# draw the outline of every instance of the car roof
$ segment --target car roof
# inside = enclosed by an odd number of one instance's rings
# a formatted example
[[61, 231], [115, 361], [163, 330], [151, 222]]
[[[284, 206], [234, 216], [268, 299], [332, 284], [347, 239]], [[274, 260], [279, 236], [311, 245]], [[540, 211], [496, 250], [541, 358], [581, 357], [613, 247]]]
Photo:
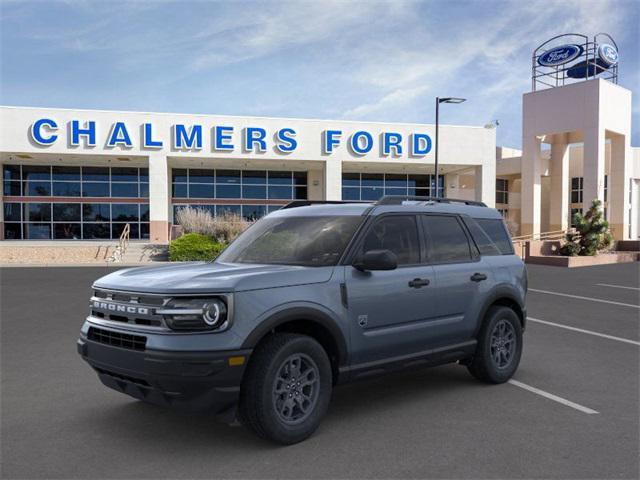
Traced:
[[502, 219], [501, 215], [497, 210], [478, 204], [471, 205], [455, 202], [447, 202], [415, 201], [410, 200], [395, 204], [374, 202], [370, 203], [363, 202], [345, 203], [320, 203], [307, 205], [300, 201], [301, 207], [291, 204], [270, 214], [270, 217], [276, 216], [281, 217], [289, 216], [293, 217], [306, 216], [332, 216], [336, 215], [347, 216], [353, 216], [366, 215], [375, 216], [387, 213], [439, 213], [468, 215], [473, 218]]

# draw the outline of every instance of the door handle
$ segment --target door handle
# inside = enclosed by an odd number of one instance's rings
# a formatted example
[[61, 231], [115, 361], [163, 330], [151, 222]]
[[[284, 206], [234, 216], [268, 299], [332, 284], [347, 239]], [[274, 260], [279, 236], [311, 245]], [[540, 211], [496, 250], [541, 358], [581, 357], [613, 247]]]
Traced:
[[420, 287], [425, 286], [429, 285], [430, 281], [431, 280], [427, 279], [415, 278], [415, 279], [408, 282], [409, 287], [414, 288], [422, 288]]
[[471, 281], [478, 282], [483, 281], [487, 279], [487, 275], [482, 273], [474, 273], [470, 278]]

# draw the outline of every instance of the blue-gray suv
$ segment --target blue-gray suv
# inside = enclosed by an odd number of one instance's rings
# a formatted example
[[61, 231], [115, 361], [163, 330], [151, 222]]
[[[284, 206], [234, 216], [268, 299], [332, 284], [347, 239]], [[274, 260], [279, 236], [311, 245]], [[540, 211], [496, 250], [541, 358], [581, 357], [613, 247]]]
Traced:
[[334, 385], [390, 371], [459, 362], [475, 377], [488, 383], [504, 383], [516, 372], [521, 356], [526, 318], [525, 300], [527, 281], [525, 266], [515, 253], [501, 214], [481, 203], [440, 198], [386, 197], [376, 203], [294, 202], [254, 223], [214, 261], [119, 270], [94, 282], [89, 315], [82, 327], [77, 349], [106, 386], [154, 404], [208, 409], [231, 421], [236, 419], [259, 435], [286, 445], [301, 441], [314, 432], [328, 408]]

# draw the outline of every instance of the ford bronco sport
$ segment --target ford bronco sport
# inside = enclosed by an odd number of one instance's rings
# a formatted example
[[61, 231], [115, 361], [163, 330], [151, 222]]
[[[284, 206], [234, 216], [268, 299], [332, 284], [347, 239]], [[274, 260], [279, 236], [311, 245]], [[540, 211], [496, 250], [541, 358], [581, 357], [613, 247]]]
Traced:
[[105, 385], [139, 399], [156, 404], [208, 409], [230, 420], [235, 418], [261, 436], [286, 445], [301, 441], [314, 432], [328, 408], [333, 386], [387, 371], [456, 362], [467, 367], [472, 376], [489, 383], [504, 383], [516, 372], [522, 352], [527, 282], [525, 266], [515, 253], [500, 213], [480, 203], [439, 198], [385, 197], [376, 203], [294, 202], [254, 223], [214, 261], [118, 270], [94, 282], [89, 314], [77, 342], [79, 354], [91, 365]]

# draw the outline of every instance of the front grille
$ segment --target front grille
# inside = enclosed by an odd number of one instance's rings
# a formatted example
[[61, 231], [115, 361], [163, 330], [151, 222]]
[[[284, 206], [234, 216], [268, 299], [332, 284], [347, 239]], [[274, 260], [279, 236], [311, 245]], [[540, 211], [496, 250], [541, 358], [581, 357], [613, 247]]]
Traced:
[[143, 351], [146, 347], [146, 337], [144, 336], [120, 333], [94, 327], [90, 327], [88, 333], [88, 339], [103, 344], [132, 350]]
[[163, 316], [155, 313], [157, 308], [161, 308], [169, 300], [160, 296], [154, 296], [138, 294], [114, 292], [103, 290], [94, 290], [94, 294], [90, 302], [90, 315], [94, 317], [121, 323], [125, 323], [149, 327], [166, 328]]

